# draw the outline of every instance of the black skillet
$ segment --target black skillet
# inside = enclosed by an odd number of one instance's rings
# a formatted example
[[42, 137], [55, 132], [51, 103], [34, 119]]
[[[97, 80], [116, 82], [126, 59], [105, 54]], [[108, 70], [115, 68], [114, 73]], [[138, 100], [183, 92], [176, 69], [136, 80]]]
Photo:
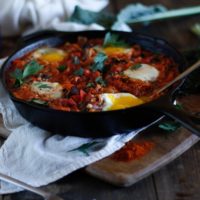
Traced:
[[[174, 90], [174, 87], [169, 90], [166, 95], [148, 103], [134, 107], [124, 109], [120, 110], [99, 112], [67, 112], [50, 109], [50, 108], [27, 102], [17, 99], [10, 94], [10, 97], [21, 115], [33, 124], [43, 129], [45, 129], [55, 134], [72, 135], [84, 137], [104, 137], [120, 133], [130, 132], [131, 131], [145, 126], [161, 118], [164, 114], [171, 117], [179, 122], [193, 133], [200, 136], [200, 130], [193, 121], [192, 118], [182, 111], [176, 109], [173, 105], [177, 92], [183, 81], [180, 81]], [[24, 38], [23, 43], [20, 48], [11, 55], [2, 66], [1, 70], [1, 74], [4, 87], [8, 89], [5, 80], [5, 71], [10, 65], [12, 61], [41, 46], [56, 46], [68, 41], [76, 41], [78, 36], [85, 36], [89, 38], [103, 38], [107, 31], [94, 31], [72, 32], [44, 31], [30, 35]], [[184, 58], [169, 44], [164, 40], [152, 37], [135, 32], [130, 33], [117, 31], [110, 31], [119, 35], [121, 39], [124, 39], [127, 43], [132, 44], [136, 43], [139, 44], [145, 48], [157, 53], [163, 53], [173, 58], [178, 65], [180, 71], [183, 71], [186, 66]]]

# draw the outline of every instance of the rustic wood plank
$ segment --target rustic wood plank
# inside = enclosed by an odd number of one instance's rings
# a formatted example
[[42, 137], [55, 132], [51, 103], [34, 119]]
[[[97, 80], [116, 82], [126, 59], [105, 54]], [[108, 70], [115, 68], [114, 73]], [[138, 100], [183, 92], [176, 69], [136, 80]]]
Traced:
[[176, 200], [199, 200], [200, 198], [199, 186], [200, 184], [200, 167], [199, 169], [200, 163], [200, 143], [198, 143], [190, 150], [185, 153], [184, 156], [179, 157], [176, 161], [170, 164], [154, 174], [155, 182], [159, 199], [162, 200], [169, 200], [167, 199]]
[[[83, 173], [80, 171], [68, 176], [64, 179], [55, 184], [51, 185], [46, 189], [53, 191], [58, 192], [60, 196], [67, 200], [82, 200], [93, 199], [103, 200], [107, 199], [116, 200], [123, 200], [127, 199], [136, 200], [157, 200], [157, 198], [154, 191], [154, 187], [153, 182], [151, 177], [145, 179], [141, 182], [131, 187], [123, 188], [115, 187], [107, 183], [98, 180]], [[41, 198], [29, 192], [21, 192], [14, 194], [10, 195], [6, 195], [9, 200], [40, 200]]]
[[[158, 37], [162, 38], [168, 41], [180, 50], [188, 48], [188, 44], [189, 44], [189, 48], [194, 48], [198, 47], [197, 38], [190, 30], [190, 27], [194, 24], [200, 21], [200, 15], [194, 15], [196, 16], [191, 16], [174, 19], [159, 21], [151, 23], [148, 25], [135, 25], [131, 26], [134, 30], [139, 31], [143, 33], [152, 35]], [[158, 3], [163, 5], [170, 9], [180, 8], [190, 6], [195, 6], [199, 5], [199, 2], [195, 0], [187, 1], [188, 0], [178, 1], [169, 1], [163, 0], [159, 1], [153, 0], [145, 1], [147, 0], [143, 0], [139, 2], [142, 3], [146, 5], [158, 4]], [[130, 0], [122, 1], [117, 0], [116, 3], [118, 12], [121, 8], [122, 8], [129, 4], [134, 3], [136, 3]]]

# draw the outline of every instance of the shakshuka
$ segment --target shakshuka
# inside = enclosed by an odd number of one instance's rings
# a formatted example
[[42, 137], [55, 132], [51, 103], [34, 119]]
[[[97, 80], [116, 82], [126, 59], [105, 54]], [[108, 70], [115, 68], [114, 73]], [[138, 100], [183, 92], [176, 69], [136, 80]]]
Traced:
[[75, 42], [71, 42], [67, 41], [62, 45], [54, 47], [42, 46], [13, 61], [11, 65], [6, 72], [6, 81], [8, 88], [12, 95], [18, 99], [26, 101], [35, 104], [39, 104], [50, 108], [64, 111], [91, 112], [106, 111], [126, 108], [139, 105], [151, 100], [157, 90], [177, 76], [178, 72], [176, 63], [168, 56], [148, 50], [137, 44], [129, 45], [115, 34], [107, 33], [104, 38], [89, 39], [85, 37], [78, 37]]

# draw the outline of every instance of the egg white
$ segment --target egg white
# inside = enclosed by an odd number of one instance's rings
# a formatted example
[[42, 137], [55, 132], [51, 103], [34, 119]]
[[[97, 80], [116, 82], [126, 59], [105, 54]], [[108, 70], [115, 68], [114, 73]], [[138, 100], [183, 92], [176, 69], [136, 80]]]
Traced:
[[62, 96], [62, 92], [63, 88], [62, 87], [59, 83], [55, 82], [39, 81], [34, 81], [31, 85], [31, 90], [36, 93], [45, 97], [49, 99], [54, 99], [61, 98]]
[[140, 67], [136, 69], [135, 69], [131, 67], [124, 71], [124, 75], [125, 75], [132, 79], [136, 79], [144, 81], [155, 81], [158, 77], [159, 76], [159, 72], [155, 67], [148, 64], [141, 64], [141, 67]]

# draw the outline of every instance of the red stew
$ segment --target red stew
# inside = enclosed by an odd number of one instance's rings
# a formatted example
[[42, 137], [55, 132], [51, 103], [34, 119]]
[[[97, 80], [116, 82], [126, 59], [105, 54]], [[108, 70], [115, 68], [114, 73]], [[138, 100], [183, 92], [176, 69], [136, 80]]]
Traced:
[[[140, 99], [147, 99], [159, 88], [174, 78], [178, 74], [177, 65], [171, 58], [164, 55], [152, 52], [143, 48], [139, 44], [134, 44], [130, 46], [123, 46], [112, 44], [105, 45], [105, 40], [100, 38], [90, 39], [83, 37], [79, 37], [76, 42], [67, 42], [60, 46], [56, 47], [41, 47], [13, 61], [6, 74], [6, 79], [9, 90], [16, 98], [34, 103], [43, 104], [51, 108], [66, 111], [102, 111], [105, 99], [101, 99], [101, 94], [129, 93]], [[140, 73], [147, 73], [146, 75]]]

